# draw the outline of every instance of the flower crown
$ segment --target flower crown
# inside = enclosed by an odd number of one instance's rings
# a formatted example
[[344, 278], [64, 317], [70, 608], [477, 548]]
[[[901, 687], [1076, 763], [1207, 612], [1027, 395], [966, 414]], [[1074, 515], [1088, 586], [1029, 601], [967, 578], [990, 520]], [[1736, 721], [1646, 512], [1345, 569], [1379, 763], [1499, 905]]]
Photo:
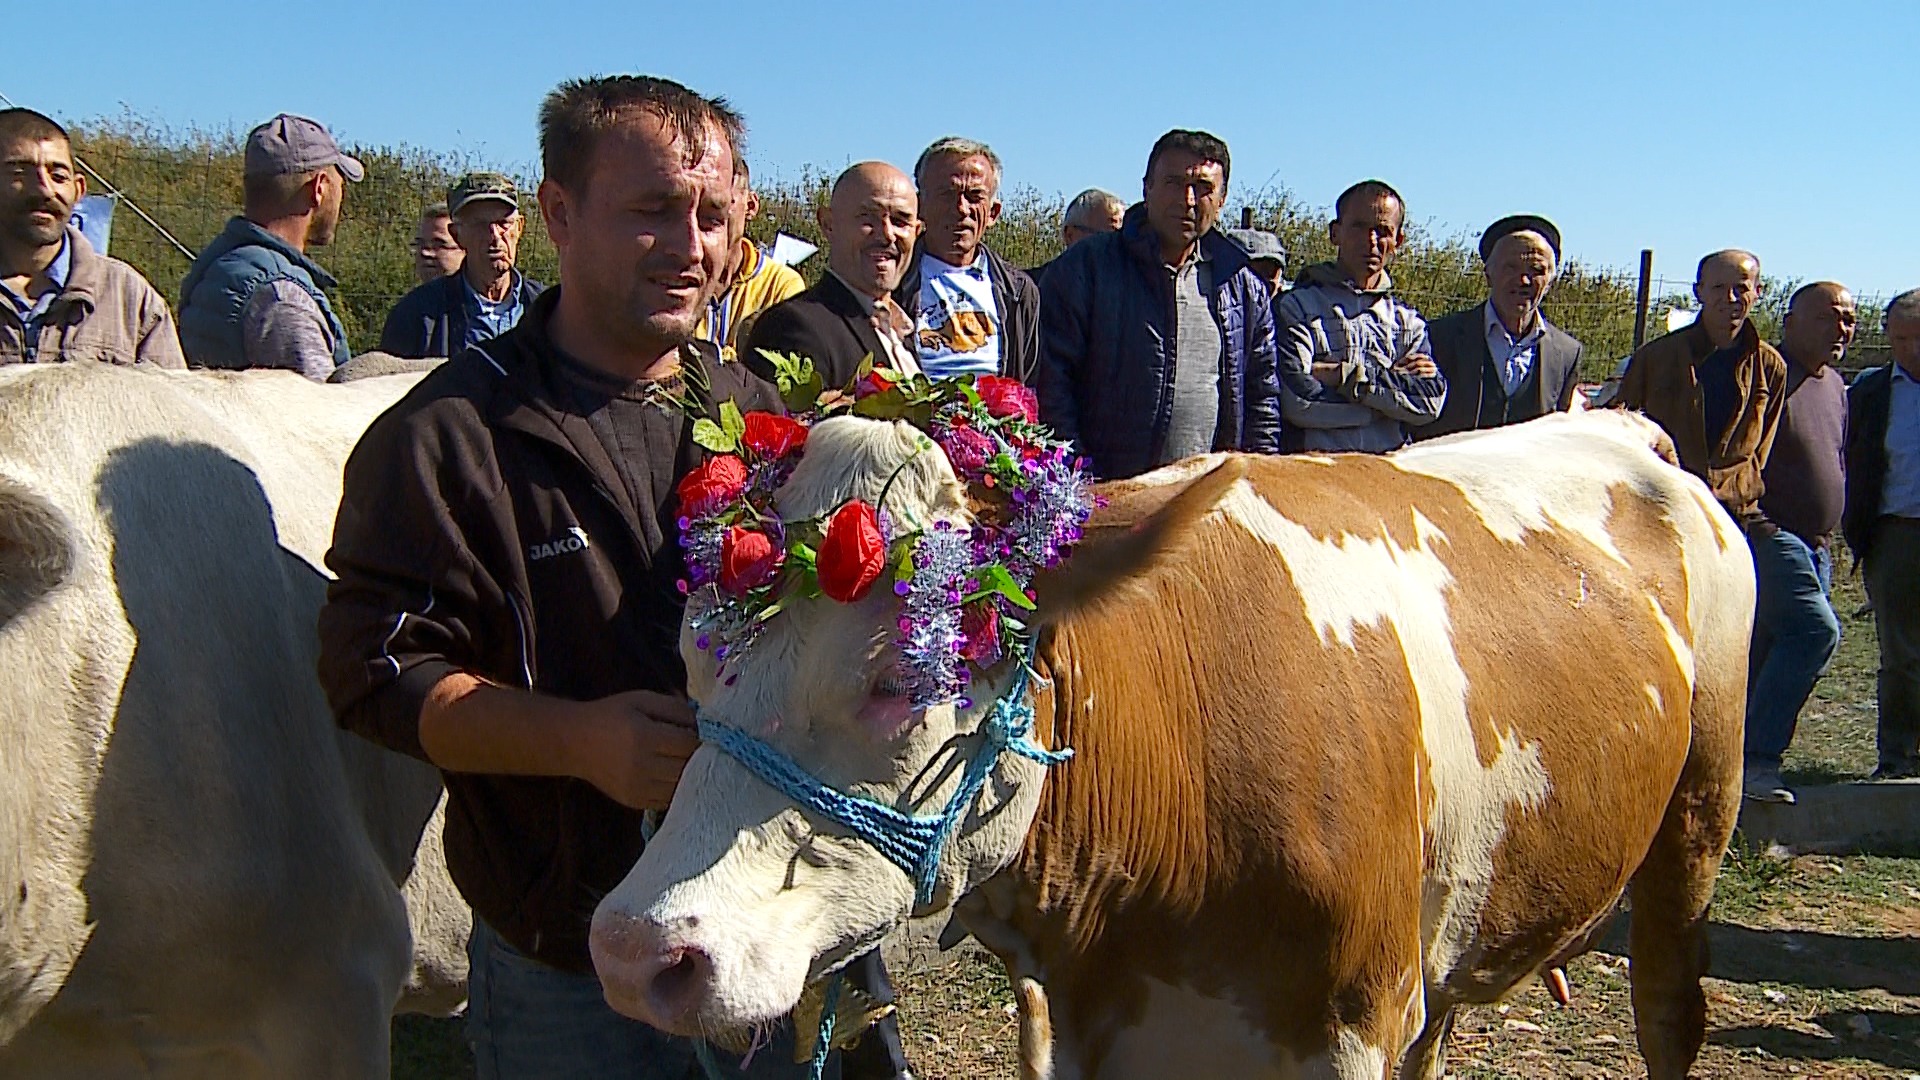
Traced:
[[[986, 670], [1007, 657], [1028, 660], [1030, 647], [1021, 615], [1034, 607], [1030, 586], [1034, 573], [1060, 564], [1096, 504], [1089, 478], [1071, 448], [1038, 423], [1035, 394], [1017, 380], [990, 375], [932, 380], [863, 362], [851, 389], [825, 391], [811, 360], [764, 351], [793, 416], [741, 411], [731, 402], [721, 405], [719, 419], [697, 419], [693, 439], [713, 455], [679, 484], [677, 522], [688, 568], [689, 617], [698, 648], [711, 651], [728, 686], [738, 676], [727, 668], [749, 648], [767, 622], [795, 596], [857, 603], [889, 572], [902, 606], [897, 620], [900, 688], [916, 710], [964, 698], [973, 669]], [[959, 479], [969, 487], [976, 510], [971, 529], [940, 521], [925, 529], [903, 529], [883, 510], [856, 498], [818, 519], [784, 523], [772, 498], [802, 457], [811, 423], [839, 414], [910, 421], [945, 453]]]

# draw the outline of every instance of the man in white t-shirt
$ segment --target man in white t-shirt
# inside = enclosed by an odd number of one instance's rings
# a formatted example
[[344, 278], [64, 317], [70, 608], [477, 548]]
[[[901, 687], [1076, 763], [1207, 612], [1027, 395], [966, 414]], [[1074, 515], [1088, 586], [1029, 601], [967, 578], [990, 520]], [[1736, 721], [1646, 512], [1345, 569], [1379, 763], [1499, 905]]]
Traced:
[[999, 374], [1028, 380], [1038, 361], [1039, 292], [1029, 276], [990, 250], [983, 237], [999, 218], [1001, 165], [993, 151], [982, 143], [953, 136], [936, 141], [921, 155], [914, 169], [925, 232], [894, 298], [914, 321], [914, 347], [922, 370], [935, 377]]

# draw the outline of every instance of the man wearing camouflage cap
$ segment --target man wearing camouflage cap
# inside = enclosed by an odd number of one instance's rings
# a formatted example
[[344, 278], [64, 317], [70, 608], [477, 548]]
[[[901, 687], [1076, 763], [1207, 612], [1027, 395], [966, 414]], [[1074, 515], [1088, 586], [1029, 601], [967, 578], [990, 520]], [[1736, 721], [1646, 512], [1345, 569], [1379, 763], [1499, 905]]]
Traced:
[[323, 125], [303, 117], [283, 113], [250, 132], [244, 152], [244, 209], [199, 255], [183, 281], [178, 322], [182, 347], [190, 366], [210, 368], [288, 368], [321, 382], [351, 356], [343, 327], [325, 292], [337, 282], [307, 256], [306, 249], [330, 244], [338, 223], [346, 184], [364, 178], [363, 163], [343, 152]]
[[450, 356], [511, 329], [545, 287], [521, 274], [516, 267], [518, 245], [524, 228], [517, 187], [509, 177], [496, 172], [476, 172], [461, 177], [448, 191], [452, 236], [466, 254], [461, 271], [414, 288], [397, 303], [388, 316], [381, 337], [381, 351], [412, 358]]

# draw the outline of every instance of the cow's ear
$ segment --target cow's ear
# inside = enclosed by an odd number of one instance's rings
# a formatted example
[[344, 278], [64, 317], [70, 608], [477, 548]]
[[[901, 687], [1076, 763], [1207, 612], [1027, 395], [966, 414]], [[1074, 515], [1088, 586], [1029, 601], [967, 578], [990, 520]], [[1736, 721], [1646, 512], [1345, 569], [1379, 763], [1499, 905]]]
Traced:
[[1062, 566], [1035, 576], [1033, 584], [1039, 625], [1053, 623], [1097, 602], [1150, 571], [1180, 546], [1181, 539], [1221, 502], [1231, 487], [1247, 475], [1248, 465], [1244, 457], [1229, 456], [1190, 480], [1151, 484], [1129, 481], [1102, 487], [1108, 503], [1094, 512], [1083, 532], [1083, 538]]

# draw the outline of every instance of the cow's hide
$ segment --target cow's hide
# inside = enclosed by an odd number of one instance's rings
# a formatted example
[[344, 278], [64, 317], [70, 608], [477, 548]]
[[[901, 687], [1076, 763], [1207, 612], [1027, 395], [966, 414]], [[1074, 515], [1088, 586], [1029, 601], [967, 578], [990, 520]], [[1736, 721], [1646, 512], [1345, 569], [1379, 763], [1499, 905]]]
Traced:
[[365, 426], [418, 379], [409, 375], [324, 387], [287, 372], [177, 373], [86, 364], [0, 370], [0, 694], [0, 1076], [365, 1077], [386, 1074], [388, 1021], [395, 1008], [447, 1012], [463, 998], [468, 915], [448, 880], [438, 841], [439, 780], [431, 769], [339, 731], [317, 685], [315, 623], [327, 581], [322, 569], [347, 455]]

